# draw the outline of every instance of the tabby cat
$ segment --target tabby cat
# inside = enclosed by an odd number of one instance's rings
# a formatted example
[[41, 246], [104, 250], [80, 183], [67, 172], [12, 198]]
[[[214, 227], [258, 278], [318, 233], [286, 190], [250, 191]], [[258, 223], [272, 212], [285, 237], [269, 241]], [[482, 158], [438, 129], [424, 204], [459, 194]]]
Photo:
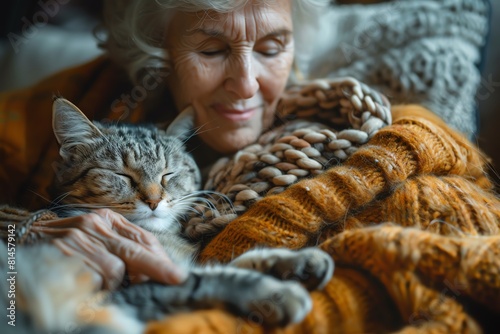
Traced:
[[310, 297], [305, 288], [310, 290], [322, 287], [332, 276], [333, 262], [329, 255], [316, 248], [310, 248], [297, 251], [282, 249], [257, 249], [249, 251], [232, 261], [229, 265], [198, 266], [193, 263], [199, 247], [182, 237], [180, 220], [193, 206], [203, 192], [198, 191], [201, 183], [200, 173], [193, 159], [184, 149], [183, 143], [192, 124], [192, 114], [188, 111], [184, 112], [164, 131], [153, 127], [94, 123], [90, 122], [78, 108], [65, 99], [59, 98], [54, 101], [53, 112], [53, 126], [55, 135], [60, 145], [60, 153], [62, 160], [58, 165], [56, 188], [62, 199], [59, 207], [65, 215], [76, 215], [85, 210], [104, 207], [120, 213], [132, 222], [155, 234], [173, 261], [189, 270], [187, 282], [176, 286], [166, 286], [151, 282], [131, 286], [113, 293], [111, 303], [143, 322], [161, 317], [178, 310], [189, 310], [201, 308], [222, 307], [234, 313], [269, 326], [281, 326], [301, 321], [312, 308]]

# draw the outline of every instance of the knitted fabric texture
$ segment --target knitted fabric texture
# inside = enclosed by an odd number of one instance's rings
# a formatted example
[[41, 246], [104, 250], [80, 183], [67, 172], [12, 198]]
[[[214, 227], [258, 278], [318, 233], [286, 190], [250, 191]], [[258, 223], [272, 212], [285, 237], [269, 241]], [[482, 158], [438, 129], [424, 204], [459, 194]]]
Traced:
[[[475, 148], [444, 125], [439, 126], [421, 117], [408, 116], [400, 118], [392, 125], [377, 132], [370, 141], [359, 149], [343, 164], [332, 168], [314, 178], [300, 181], [280, 194], [266, 197], [250, 207], [246, 214], [229, 224], [200, 255], [202, 260], [216, 259], [224, 262], [254, 246], [255, 239], [264, 244], [294, 248], [304, 247], [330, 227], [345, 223], [352, 213], [361, 214], [372, 207], [380, 215], [377, 221], [387, 221], [403, 225], [409, 214], [390, 215], [391, 220], [387, 220], [379, 210], [376, 201], [387, 202], [399, 196], [405, 201], [397, 202], [398, 211], [408, 211], [416, 215], [427, 215], [461, 229], [462, 224], [472, 224], [469, 220], [475, 218], [474, 226], [477, 231], [496, 231], [498, 203], [490, 192], [491, 184], [484, 174], [484, 161]], [[488, 206], [491, 216], [475, 215], [472, 209], [453, 211], [460, 208], [458, 196], [454, 196], [454, 191], [459, 192], [463, 201], [471, 206], [476, 203]], [[468, 186], [464, 189], [453, 187], [452, 180], [443, 178], [456, 175]], [[411, 202], [412, 207], [408, 208], [404, 195], [421, 200]], [[424, 115], [429, 112], [420, 107], [413, 106], [417, 113]], [[437, 184], [424, 180], [424, 176], [435, 178]], [[404, 193], [403, 187], [410, 191], [416, 189], [418, 194]], [[412, 180], [416, 185], [408, 184]], [[470, 194], [465, 192], [475, 190]]]
[[[419, 106], [398, 106], [393, 108], [394, 123], [380, 130], [341, 165], [333, 167], [312, 179], [302, 180], [281, 193], [265, 197], [251, 206], [247, 212], [227, 225], [204, 249], [199, 257], [202, 262], [227, 261], [255, 246], [287, 247], [294, 249], [317, 244], [334, 258], [337, 268], [333, 278], [324, 290], [311, 293], [314, 303], [313, 310], [302, 323], [282, 329], [264, 329], [256, 323], [218, 311], [202, 311], [170, 318], [150, 325], [148, 333], [354, 333], [381, 332], [410, 333], [481, 333], [500, 311], [500, 238], [499, 234], [500, 204], [486, 175], [484, 158], [466, 139], [451, 130], [431, 113]], [[478, 319], [473, 309], [492, 315], [488, 320]]]
[[[56, 219], [57, 215], [53, 212], [48, 210], [40, 210], [36, 212], [30, 212], [26, 210], [9, 206], [4, 204], [0, 206], [0, 239], [7, 241], [11, 237], [15, 237], [15, 241], [18, 245], [23, 244], [29, 244], [35, 241], [35, 236], [30, 233], [31, 228], [35, 222], [46, 221]], [[15, 224], [15, 228], [11, 227]]]
[[[382, 129], [340, 166], [335, 166], [319, 176], [298, 182], [279, 194], [268, 196], [253, 204], [245, 214], [233, 221], [204, 248], [200, 258], [208, 263], [213, 258], [225, 261], [253, 246], [264, 244], [296, 248], [319, 244], [333, 256], [336, 262], [335, 276], [324, 290], [311, 293], [315, 308], [301, 324], [280, 330], [271, 330], [219, 310], [203, 311], [170, 317], [149, 327], [151, 333], [357, 333], [377, 332], [420, 333], [471, 333], [495, 320], [498, 326], [500, 298], [499, 267], [500, 239], [498, 235], [499, 203], [484, 172], [484, 161], [477, 149], [425, 109], [414, 106], [392, 107], [394, 123]], [[163, 111], [147, 113], [142, 107], [126, 109], [125, 115], [110, 109], [121, 95], [133, 90], [123, 74], [106, 57], [59, 74], [23, 91], [0, 94], [0, 114], [5, 121], [0, 126], [0, 177], [2, 185], [1, 202], [20, 203], [33, 211], [47, 204], [45, 188], [50, 184], [59, 148], [51, 131], [50, 113], [53, 93], [59, 92], [84, 110], [91, 119], [124, 119], [129, 122], [162, 121]], [[332, 17], [329, 24], [343, 24], [342, 33], [321, 37], [315, 28], [309, 38], [318, 35], [318, 41], [338, 37], [336, 45], [353, 45], [357, 48], [350, 61], [345, 58], [341, 49], [309, 48], [333, 65], [359, 72], [359, 79], [369, 83], [380, 83], [373, 73], [380, 65], [395, 87], [404, 87], [411, 98], [433, 101], [440, 90], [438, 82], [455, 82], [453, 78], [441, 79], [454, 72], [447, 68], [450, 63], [439, 63], [434, 52], [416, 38], [397, 46], [389, 39], [384, 43], [362, 43], [355, 31], [359, 22], [367, 22], [356, 32], [375, 31], [368, 29], [369, 17], [380, 19], [385, 32], [393, 26], [412, 26], [403, 14], [426, 3], [450, 19], [446, 22], [440, 18], [430, 26], [439, 26], [448, 33], [435, 31], [435, 42], [452, 46], [441, 51], [444, 58], [478, 44], [476, 22], [484, 22], [484, 16], [472, 14], [484, 1], [428, 1], [394, 1], [408, 10], [387, 11], [390, 2], [369, 6], [340, 6], [333, 12], [351, 14], [349, 19]], [[415, 53], [429, 52], [433, 64], [439, 64], [429, 90], [418, 96], [414, 86], [397, 85], [399, 77], [418, 81], [421, 76], [392, 71], [388, 65], [394, 58], [406, 63]], [[458, 91], [448, 95], [442, 109], [431, 108], [452, 124], [472, 124], [470, 114], [462, 114], [469, 104], [463, 103], [471, 84], [477, 85], [478, 72], [472, 72]], [[455, 64], [466, 73], [477, 56], [476, 49]], [[470, 18], [471, 29], [457, 29], [457, 24], [464, 16]], [[375, 66], [356, 66], [365, 62], [372, 65], [371, 56], [379, 59]], [[459, 37], [469, 30], [471, 39]], [[453, 6], [457, 7], [455, 18], [451, 15]], [[427, 9], [425, 18], [435, 16]], [[402, 96], [389, 91], [388, 97]], [[380, 58], [389, 59], [387, 64], [380, 63]], [[360, 13], [380, 13], [377, 17]], [[405, 45], [414, 51], [404, 53]]]
[[321, 174], [324, 170], [343, 161], [371, 138], [377, 131], [391, 123], [391, 115], [387, 99], [367, 86], [352, 78], [341, 78], [334, 80], [318, 80], [288, 89], [278, 105], [281, 118], [299, 118], [300, 120], [291, 121], [262, 135], [255, 144], [241, 150], [234, 156], [220, 159], [211, 170], [205, 189], [214, 190], [225, 195], [225, 201], [213, 194], [207, 195], [205, 200], [212, 203], [208, 208], [205, 202], [198, 206], [185, 226], [185, 234], [195, 240], [214, 234], [264, 196], [279, 193], [298, 180]]
[[298, 52], [297, 63], [305, 78], [352, 76], [370, 85], [390, 98], [392, 104], [415, 103], [425, 106], [446, 120], [448, 124], [470, 137], [476, 131], [475, 94], [481, 82], [481, 77], [477, 65], [481, 59], [480, 49], [484, 45], [488, 27], [488, 0], [438, 0], [390, 1], [368, 5], [347, 5], [343, 4], [361, 2], [351, 0], [336, 4], [318, 14], [316, 24], [295, 33], [296, 45]]

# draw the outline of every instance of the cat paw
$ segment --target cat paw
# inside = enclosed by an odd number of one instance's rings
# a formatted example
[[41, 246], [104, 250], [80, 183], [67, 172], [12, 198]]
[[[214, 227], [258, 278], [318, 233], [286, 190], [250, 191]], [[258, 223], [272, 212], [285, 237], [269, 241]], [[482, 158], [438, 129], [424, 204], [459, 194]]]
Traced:
[[282, 280], [294, 280], [300, 282], [304, 287], [310, 291], [323, 288], [333, 275], [334, 267], [334, 262], [330, 255], [323, 251], [317, 248], [306, 248], [298, 251], [291, 252], [285, 256], [275, 257], [275, 262], [271, 265], [266, 273]]
[[255, 297], [250, 304], [250, 311], [246, 317], [251, 322], [269, 327], [274, 327], [278, 326], [283, 327], [295, 323], [301, 322], [312, 309], [312, 302], [309, 293], [300, 285], [294, 282], [277, 282], [271, 286], [267, 286], [263, 293], [264, 298]]

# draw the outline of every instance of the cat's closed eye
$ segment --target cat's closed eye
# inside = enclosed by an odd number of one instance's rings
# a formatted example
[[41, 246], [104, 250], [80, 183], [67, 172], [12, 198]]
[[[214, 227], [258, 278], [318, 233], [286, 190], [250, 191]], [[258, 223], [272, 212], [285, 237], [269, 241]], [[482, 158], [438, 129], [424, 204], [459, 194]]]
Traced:
[[135, 187], [137, 184], [133, 177], [127, 174], [121, 173], [114, 173], [119, 176], [129, 183], [131, 187]]
[[168, 172], [162, 175], [162, 183], [169, 181], [171, 179], [177, 174], [174, 172]]

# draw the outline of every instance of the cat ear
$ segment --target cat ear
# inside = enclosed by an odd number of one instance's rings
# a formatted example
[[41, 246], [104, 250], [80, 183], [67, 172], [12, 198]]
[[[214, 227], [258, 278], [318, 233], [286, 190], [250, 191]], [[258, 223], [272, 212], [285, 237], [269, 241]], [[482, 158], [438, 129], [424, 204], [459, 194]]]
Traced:
[[187, 140], [192, 132], [194, 127], [194, 119], [195, 113], [193, 107], [189, 106], [180, 113], [168, 127], [166, 131], [166, 135], [175, 137], [183, 141]]
[[64, 98], [56, 98], [53, 103], [53, 130], [56, 138], [61, 147], [60, 149], [60, 153], [63, 157], [70, 153], [76, 147], [89, 144], [96, 140], [96, 139], [104, 136], [98, 128], [73, 104]]

